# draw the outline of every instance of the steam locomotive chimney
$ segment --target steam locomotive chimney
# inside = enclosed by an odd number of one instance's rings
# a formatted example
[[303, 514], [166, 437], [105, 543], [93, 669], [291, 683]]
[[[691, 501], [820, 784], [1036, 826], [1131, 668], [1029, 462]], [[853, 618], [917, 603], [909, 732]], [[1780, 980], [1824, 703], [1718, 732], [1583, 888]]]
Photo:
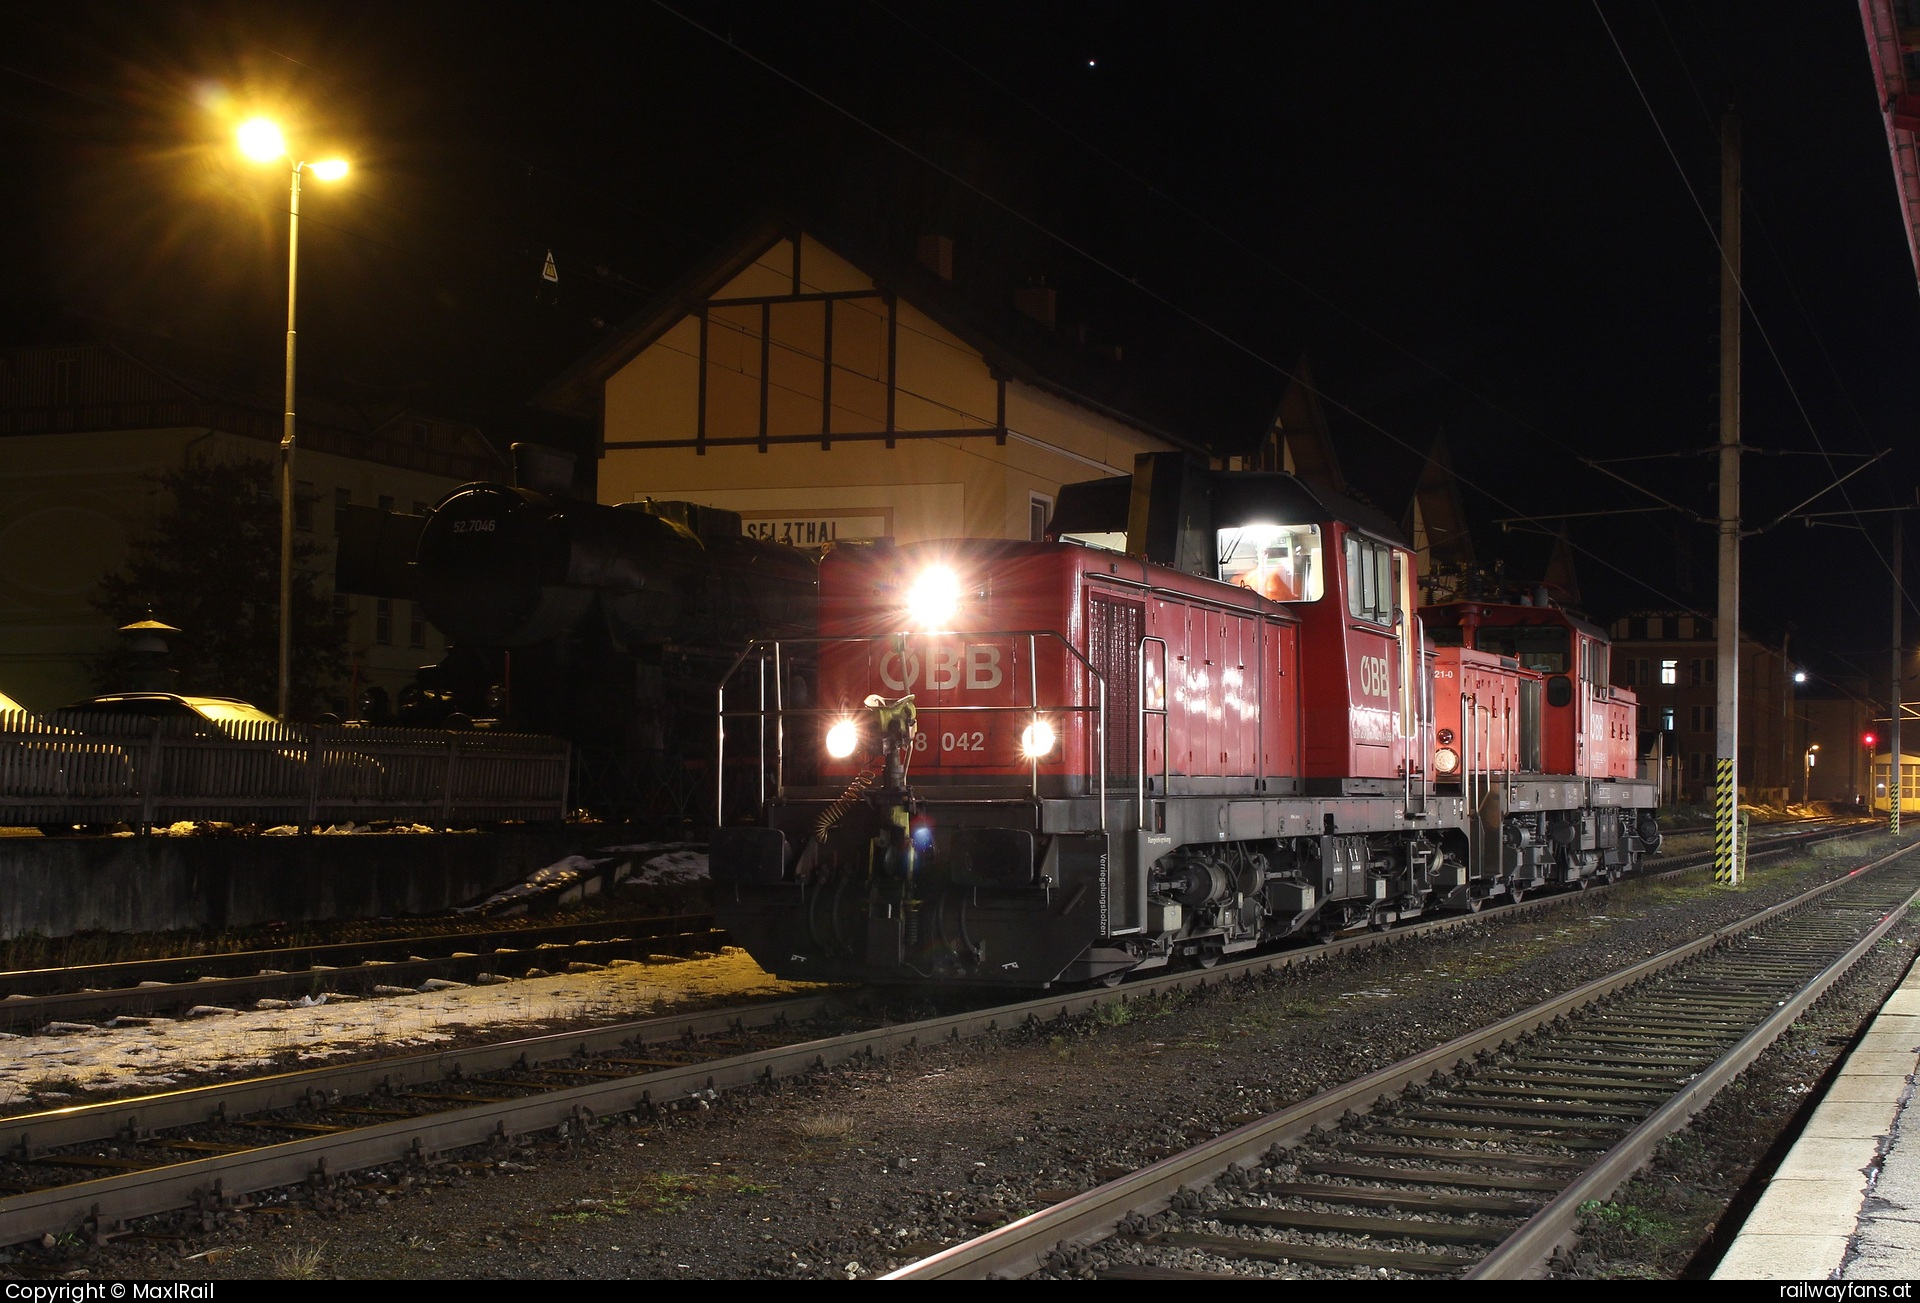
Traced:
[[575, 453], [532, 442], [514, 442], [511, 446], [516, 486], [555, 496], [573, 497], [576, 457]]

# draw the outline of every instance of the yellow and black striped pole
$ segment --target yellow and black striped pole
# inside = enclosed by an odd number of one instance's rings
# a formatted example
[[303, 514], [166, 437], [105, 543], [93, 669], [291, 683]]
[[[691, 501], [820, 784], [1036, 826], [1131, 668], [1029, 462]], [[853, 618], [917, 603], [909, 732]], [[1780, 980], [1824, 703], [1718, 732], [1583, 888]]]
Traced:
[[1722, 885], [1735, 885], [1740, 879], [1740, 857], [1737, 839], [1738, 808], [1736, 799], [1735, 764], [1734, 759], [1722, 757], [1716, 763], [1715, 826], [1715, 882]]

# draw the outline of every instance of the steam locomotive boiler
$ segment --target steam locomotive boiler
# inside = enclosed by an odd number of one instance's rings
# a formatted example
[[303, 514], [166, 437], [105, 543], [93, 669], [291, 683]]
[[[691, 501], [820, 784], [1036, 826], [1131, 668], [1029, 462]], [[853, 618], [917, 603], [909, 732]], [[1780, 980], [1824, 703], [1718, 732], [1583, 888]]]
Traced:
[[[455, 490], [422, 519], [367, 513], [343, 535], [340, 585], [352, 591], [388, 591], [414, 598], [451, 644], [440, 664], [424, 667], [396, 705], [400, 722], [427, 726], [487, 724], [557, 734], [574, 742], [578, 803], [602, 815], [689, 817], [709, 789], [714, 733], [708, 708], [712, 685], [751, 636], [813, 632], [817, 564], [809, 553], [747, 536], [736, 513], [689, 503], [649, 501], [608, 507], [572, 498], [559, 487], [473, 483]], [[796, 672], [788, 690], [806, 692], [805, 679]]]
[[[1105, 980], [1178, 961], [1205, 964], [1286, 936], [1383, 925], [1434, 909], [1472, 909], [1513, 893], [1619, 875], [1657, 844], [1654, 784], [1635, 779], [1632, 698], [1605, 684], [1603, 636], [1554, 606], [1415, 609], [1413, 557], [1392, 524], [1368, 508], [1278, 474], [1217, 474], [1176, 454], [1148, 454], [1128, 480], [1065, 486], [1048, 542], [960, 541], [835, 549], [821, 562], [819, 634], [811, 638], [757, 637], [724, 678], [716, 699], [719, 741], [735, 762], [717, 770], [717, 808], [752, 811], [715, 829], [710, 858], [719, 919], [764, 967], [784, 977], [1034, 985]], [[798, 655], [818, 658], [818, 699], [792, 702], [759, 686]]]

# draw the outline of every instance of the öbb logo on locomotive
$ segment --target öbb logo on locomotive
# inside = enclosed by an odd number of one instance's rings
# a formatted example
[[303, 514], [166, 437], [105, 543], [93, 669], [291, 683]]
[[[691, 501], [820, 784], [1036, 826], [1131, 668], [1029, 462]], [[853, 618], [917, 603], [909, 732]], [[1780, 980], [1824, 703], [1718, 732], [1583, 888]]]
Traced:
[[924, 683], [922, 679], [923, 651], [915, 648], [891, 648], [880, 658], [879, 677], [884, 687], [896, 691], [909, 691], [920, 685], [931, 692], [962, 688], [971, 691], [999, 689], [1004, 682], [1001, 647], [989, 644], [962, 645], [948, 642], [933, 642], [924, 649]]
[[[1063, 486], [1047, 541], [965, 540], [837, 547], [820, 559], [817, 637], [759, 637], [729, 672], [723, 692], [711, 865], [721, 922], [765, 967], [784, 976], [894, 982], [1059, 984], [1114, 980], [1130, 971], [1217, 959], [1293, 936], [1323, 936], [1620, 876], [1659, 846], [1655, 783], [1638, 777], [1635, 697], [1608, 682], [1605, 632], [1541, 592], [1417, 605], [1415, 555], [1395, 524], [1368, 507], [1275, 472], [1215, 472], [1181, 454], [1142, 454], [1129, 489], [1110, 480]], [[806, 689], [772, 696], [752, 685], [774, 665]]]
[[1361, 692], [1365, 695], [1387, 698], [1391, 695], [1389, 672], [1389, 661], [1385, 658], [1362, 655], [1359, 659], [1358, 679]]

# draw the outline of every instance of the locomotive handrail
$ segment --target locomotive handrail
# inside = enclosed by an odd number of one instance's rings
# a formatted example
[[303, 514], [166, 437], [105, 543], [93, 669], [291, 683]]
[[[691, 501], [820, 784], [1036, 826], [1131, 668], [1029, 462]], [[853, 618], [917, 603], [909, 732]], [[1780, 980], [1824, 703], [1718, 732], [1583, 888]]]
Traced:
[[[1147, 769], [1146, 765], [1147, 733], [1146, 716], [1158, 714], [1165, 722], [1169, 717], [1169, 709], [1165, 704], [1165, 687], [1167, 642], [1158, 636], [1144, 635], [1136, 647], [1136, 702], [1139, 725], [1137, 736], [1136, 791], [1139, 831], [1152, 832], [1149, 804], [1147, 798]], [[1147, 663], [1145, 649], [1148, 643], [1159, 644], [1162, 656], [1162, 705], [1157, 708], [1147, 707], [1146, 678]], [[1163, 724], [1162, 767], [1162, 795], [1168, 794], [1170, 773], [1169, 746]]]
[[1414, 615], [1420, 664], [1420, 696], [1422, 719], [1419, 760], [1422, 779], [1422, 812], [1431, 812], [1435, 783], [1432, 758], [1434, 751], [1435, 705], [1433, 697], [1433, 666], [1429, 663], [1423, 617]]
[[[760, 805], [766, 805], [766, 664], [770, 652], [775, 668], [774, 785], [776, 794], [784, 795], [784, 719], [787, 714], [824, 717], [845, 714], [844, 709], [823, 707], [785, 708], [781, 659], [783, 646], [810, 646], [851, 645], [937, 636], [948, 631], [922, 632], [899, 631], [864, 635], [830, 635], [750, 640], [722, 675], [716, 688], [715, 821], [725, 818], [725, 725], [728, 718], [756, 718], [758, 722]], [[1057, 642], [1077, 661], [1096, 691], [1096, 704], [1046, 706], [1045, 710], [1066, 714], [1093, 713], [1096, 717], [1098, 764], [1096, 788], [1101, 832], [1107, 829], [1107, 687], [1105, 679], [1085, 654], [1056, 630], [966, 630], [966, 636], [985, 639], [1026, 638], [1029, 647], [1029, 705], [944, 705], [928, 708], [941, 713], [1027, 713], [1037, 716], [1043, 709], [1038, 700], [1037, 639], [1044, 636]], [[760, 675], [760, 703], [758, 711], [727, 711], [726, 686], [757, 650]], [[1039, 757], [1031, 761], [1030, 794], [1039, 801]]]

